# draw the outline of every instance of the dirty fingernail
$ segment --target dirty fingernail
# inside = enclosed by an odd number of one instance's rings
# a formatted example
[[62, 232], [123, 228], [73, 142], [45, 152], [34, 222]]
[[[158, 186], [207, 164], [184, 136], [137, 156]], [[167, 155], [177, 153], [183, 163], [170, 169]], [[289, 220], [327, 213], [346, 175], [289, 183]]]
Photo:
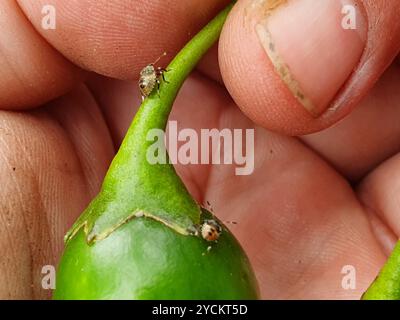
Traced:
[[278, 73], [300, 103], [313, 117], [319, 117], [329, 106], [333, 99], [357, 66], [364, 50], [367, 36], [367, 25], [361, 5], [353, 0], [262, 0], [252, 4], [257, 11], [256, 15], [257, 23], [255, 28], [258, 38]]

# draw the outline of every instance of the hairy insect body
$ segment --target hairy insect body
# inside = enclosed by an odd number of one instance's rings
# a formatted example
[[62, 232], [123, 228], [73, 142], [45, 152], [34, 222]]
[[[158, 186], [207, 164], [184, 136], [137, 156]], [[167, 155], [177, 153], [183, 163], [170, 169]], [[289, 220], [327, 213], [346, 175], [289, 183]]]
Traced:
[[164, 74], [167, 70], [161, 67], [155, 68], [154, 65], [159, 61], [161, 57], [167, 55], [165, 53], [157, 59], [154, 63], [148, 65], [141, 70], [140, 75], [139, 84], [138, 82], [140, 92], [142, 96], [142, 101], [151, 94], [156, 86], [158, 91], [159, 89], [161, 76], [165, 82], [168, 83], [165, 79]]
[[210, 241], [214, 241], [218, 240], [219, 236], [221, 235], [222, 229], [220, 225], [214, 220], [205, 220], [203, 224], [201, 226], [201, 235], [205, 240]]
[[154, 89], [157, 83], [157, 78], [156, 71], [153, 65], [149, 65], [142, 69], [140, 73], [139, 88], [143, 98], [149, 96]]

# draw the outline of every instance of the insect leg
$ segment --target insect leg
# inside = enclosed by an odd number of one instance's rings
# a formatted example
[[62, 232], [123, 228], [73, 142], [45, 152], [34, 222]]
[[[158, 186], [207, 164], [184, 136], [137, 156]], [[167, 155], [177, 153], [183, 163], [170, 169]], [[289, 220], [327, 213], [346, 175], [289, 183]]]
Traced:
[[171, 83], [165, 79], [165, 77], [164, 73], [162, 73], [162, 77], [164, 82], [167, 83]]
[[159, 91], [160, 87], [160, 80], [158, 79], [156, 79], [157, 87], [157, 92], [159, 99], [160, 97], [160, 89]]
[[164, 73], [168, 72], [169, 70], [166, 69], [161, 67], [158, 67], [157, 70], [157, 75], [161, 75], [163, 80], [165, 83], [169, 83], [170, 82], [166, 80], [165, 77]]

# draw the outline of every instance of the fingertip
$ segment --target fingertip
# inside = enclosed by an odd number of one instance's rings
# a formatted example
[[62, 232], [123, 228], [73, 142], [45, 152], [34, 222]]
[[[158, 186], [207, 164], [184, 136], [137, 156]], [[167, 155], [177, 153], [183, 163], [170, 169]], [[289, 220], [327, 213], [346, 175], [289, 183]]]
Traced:
[[268, 58], [255, 33], [255, 21], [249, 17], [249, 1], [239, 1], [232, 10], [226, 22], [220, 38], [219, 47], [219, 60], [222, 77], [227, 88], [236, 103], [245, 114], [257, 124], [273, 131], [294, 135], [306, 130], [313, 118], [302, 108], [282, 81]]
[[41, 8], [49, 2], [45, 0], [18, 0], [19, 4], [39, 33], [61, 53], [80, 67], [103, 75], [124, 80], [129, 79], [136, 79], [141, 69], [165, 51], [169, 55], [163, 59], [163, 63], [173, 58], [176, 52], [205, 24], [221, 9], [230, 1], [228, 0], [202, 0], [180, 1], [175, 2], [140, 0], [136, 1], [118, 0], [111, 1], [105, 0], [56, 0], [52, 1], [57, 13], [57, 32], [47, 32], [40, 27], [41, 19]]
[[[387, 43], [388, 39], [378, 40], [367, 26], [371, 24], [371, 16], [376, 16], [378, 8], [372, 9], [370, 1], [363, 1], [367, 6], [368, 16], [358, 0], [331, 0], [316, 2], [312, 0], [286, 1], [258, 1], [242, 0], [234, 7], [223, 29], [219, 46], [219, 58], [221, 71], [224, 82], [231, 95], [242, 111], [256, 123], [268, 129], [290, 135], [302, 135], [319, 131], [332, 125], [350, 113], [379, 77], [390, 63], [391, 56], [399, 50], [392, 45], [380, 46], [378, 41]], [[342, 25], [348, 9], [353, 7], [357, 23], [354, 28]], [[391, 19], [387, 12], [399, 6], [394, 4], [384, 9], [386, 21]], [[391, 28], [396, 35], [400, 35], [399, 29], [392, 23]], [[376, 50], [370, 50], [376, 46]]]
[[66, 59], [46, 42], [32, 27], [30, 23], [22, 13], [15, 1], [2, 1], [0, 5], [0, 24], [2, 27], [0, 34], [0, 68], [1, 72], [0, 85], [0, 109], [7, 109], [12, 110], [36, 107], [54, 98], [67, 92], [74, 86], [76, 82], [83, 78], [83, 74], [81, 70]]

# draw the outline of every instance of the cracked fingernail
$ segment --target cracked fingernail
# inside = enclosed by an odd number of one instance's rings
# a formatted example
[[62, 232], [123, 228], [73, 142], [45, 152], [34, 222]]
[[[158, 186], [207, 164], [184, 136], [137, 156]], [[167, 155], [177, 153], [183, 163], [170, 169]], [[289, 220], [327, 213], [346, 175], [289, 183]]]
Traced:
[[353, 0], [260, 0], [251, 5], [258, 10], [256, 14], [257, 22], [255, 30], [260, 41], [280, 77], [304, 108], [314, 117], [318, 117], [328, 108], [331, 102], [357, 66], [364, 50], [367, 36], [367, 24], [360, 4]]

